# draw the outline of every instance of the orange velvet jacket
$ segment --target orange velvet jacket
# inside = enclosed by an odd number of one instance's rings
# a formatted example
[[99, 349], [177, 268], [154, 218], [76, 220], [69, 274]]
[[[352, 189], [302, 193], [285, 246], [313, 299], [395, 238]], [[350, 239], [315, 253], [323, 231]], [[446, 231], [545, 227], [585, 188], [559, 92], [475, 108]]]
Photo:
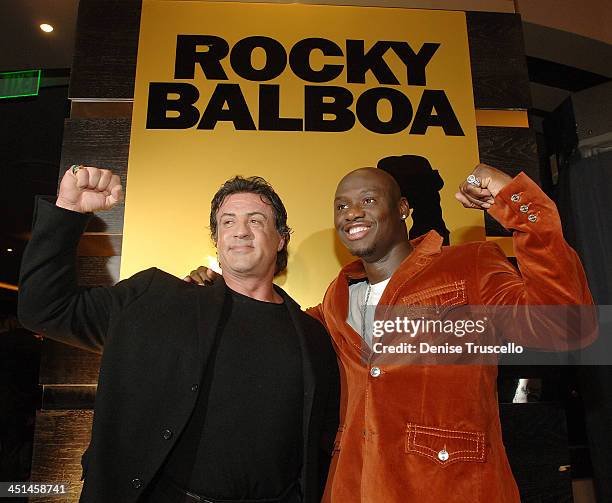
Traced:
[[[323, 303], [308, 312], [323, 322], [331, 335], [341, 365], [342, 393], [341, 419], [323, 501], [329, 503], [435, 503], [520, 502], [519, 494], [503, 447], [496, 391], [497, 365], [388, 365], [377, 363], [377, 354], [364, 355], [362, 339], [347, 323], [349, 281], [366, 277], [361, 261], [345, 266], [326, 292]], [[513, 241], [520, 272], [511, 265], [499, 247], [489, 242], [477, 242], [442, 248], [442, 238], [434, 231], [412, 241], [414, 249], [392, 276], [377, 306], [405, 304], [434, 305], [462, 304], [481, 305], [516, 305], [593, 304], [583, 269], [576, 254], [563, 239], [558, 212], [554, 203], [522, 172], [499, 193], [489, 213], [506, 228], [514, 230]], [[547, 334], [531, 334], [528, 342], [520, 332], [509, 334], [512, 341], [532, 346], [548, 347]]]

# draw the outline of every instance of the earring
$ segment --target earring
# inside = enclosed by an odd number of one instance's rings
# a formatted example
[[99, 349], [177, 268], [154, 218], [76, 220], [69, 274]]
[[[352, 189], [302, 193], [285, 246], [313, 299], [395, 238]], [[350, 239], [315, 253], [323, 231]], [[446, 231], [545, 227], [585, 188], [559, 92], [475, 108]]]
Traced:
[[401, 217], [402, 219], [403, 220], [404, 220], [408, 217], [404, 214], [403, 213]]

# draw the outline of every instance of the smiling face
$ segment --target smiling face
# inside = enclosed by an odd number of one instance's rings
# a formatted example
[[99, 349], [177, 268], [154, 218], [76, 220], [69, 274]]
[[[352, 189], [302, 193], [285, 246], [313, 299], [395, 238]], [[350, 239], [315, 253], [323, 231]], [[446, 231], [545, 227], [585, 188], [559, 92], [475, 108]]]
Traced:
[[374, 168], [362, 168], [349, 173], [340, 182], [337, 188], [334, 203], [335, 228], [340, 239], [352, 254], [368, 262], [376, 261], [388, 255], [396, 245], [407, 242], [405, 219], [409, 209], [406, 200], [400, 196], [399, 188], [393, 178], [385, 172]]
[[275, 271], [277, 253], [283, 248], [284, 242], [276, 228], [274, 212], [270, 204], [266, 203], [259, 194], [249, 193], [235, 193], [226, 197], [220, 206], [216, 216], [217, 222], [217, 233], [216, 240], [219, 262], [224, 274], [240, 277], [256, 277], [264, 279], [272, 278]]

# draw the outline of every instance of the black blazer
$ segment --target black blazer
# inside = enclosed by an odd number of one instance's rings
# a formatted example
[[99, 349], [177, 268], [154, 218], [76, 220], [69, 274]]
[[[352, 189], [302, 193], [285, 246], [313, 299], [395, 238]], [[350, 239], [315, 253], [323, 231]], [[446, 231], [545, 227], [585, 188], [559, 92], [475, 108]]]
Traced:
[[[77, 244], [90, 217], [58, 208], [48, 201], [39, 200], [35, 214], [32, 238], [23, 256], [18, 307], [20, 320], [25, 327], [49, 337], [92, 351], [103, 352], [98, 383], [91, 442], [83, 457], [84, 484], [81, 496], [83, 502], [134, 502], [140, 497], [159, 469], [187, 422], [194, 407], [204, 367], [211, 351], [226, 291], [223, 280], [207, 288], [186, 283], [155, 268], [146, 270], [112, 287], [78, 288], [75, 268]], [[304, 388], [303, 420], [304, 458], [300, 481], [305, 503], [319, 502], [328, 460], [322, 449], [330, 454], [338, 420], [338, 367], [329, 336], [319, 322], [302, 312], [297, 304], [281, 289], [276, 288], [286, 303], [298, 336], [301, 350]]]

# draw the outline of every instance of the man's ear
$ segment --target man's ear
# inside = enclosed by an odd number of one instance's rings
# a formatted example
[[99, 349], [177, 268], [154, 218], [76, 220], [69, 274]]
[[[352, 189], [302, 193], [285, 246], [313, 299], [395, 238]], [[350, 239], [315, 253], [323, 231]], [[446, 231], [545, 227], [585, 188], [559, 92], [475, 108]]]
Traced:
[[401, 197], [399, 203], [400, 217], [404, 220], [408, 217], [410, 210], [410, 208], [407, 200], [405, 197]]
[[285, 245], [285, 238], [283, 237], [281, 237], [277, 248], [277, 252], [280, 252], [283, 248]]

